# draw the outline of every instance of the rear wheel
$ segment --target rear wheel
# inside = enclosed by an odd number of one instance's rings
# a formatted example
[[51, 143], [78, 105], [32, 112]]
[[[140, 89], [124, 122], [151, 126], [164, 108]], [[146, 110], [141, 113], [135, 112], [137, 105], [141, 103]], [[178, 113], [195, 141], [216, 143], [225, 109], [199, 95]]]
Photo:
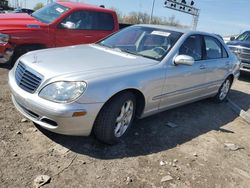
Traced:
[[219, 103], [224, 101], [226, 99], [231, 87], [232, 83], [232, 79], [228, 78], [223, 82], [223, 83], [220, 88], [216, 96], [215, 97], [216, 102], [220, 102]]
[[135, 96], [130, 92], [125, 92], [115, 96], [109, 101], [104, 106], [98, 115], [94, 126], [94, 133], [99, 140], [105, 143], [110, 144], [114, 144], [120, 141], [123, 136], [125, 136], [131, 126], [132, 123], [134, 119], [135, 113], [136, 103]]

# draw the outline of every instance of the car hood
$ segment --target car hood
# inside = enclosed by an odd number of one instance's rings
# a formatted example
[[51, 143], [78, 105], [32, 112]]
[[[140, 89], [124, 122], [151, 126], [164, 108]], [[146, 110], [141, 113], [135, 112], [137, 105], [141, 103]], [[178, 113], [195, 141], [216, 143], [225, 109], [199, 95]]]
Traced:
[[25, 13], [9, 13], [5, 14], [0, 14], [0, 31], [5, 31], [15, 29], [23, 29], [34, 28], [38, 28], [44, 24], [40, 22], [31, 16]]
[[250, 41], [242, 41], [234, 40], [236, 41], [231, 41], [227, 43], [227, 45], [238, 46], [240, 46], [250, 48]]
[[59, 48], [41, 50], [28, 53], [20, 58], [20, 61], [27, 65], [29, 67], [45, 77], [45, 80], [56, 77], [57, 78], [61, 76], [64, 78], [68, 78], [71, 79], [77, 75], [81, 79], [87, 79], [95, 77], [105, 76], [116, 73], [121, 73], [125, 71], [132, 71], [136, 69], [154, 64], [159, 63], [159, 61], [154, 60], [121, 52], [117, 50], [103, 47], [93, 44], [88, 45], [82, 45]]

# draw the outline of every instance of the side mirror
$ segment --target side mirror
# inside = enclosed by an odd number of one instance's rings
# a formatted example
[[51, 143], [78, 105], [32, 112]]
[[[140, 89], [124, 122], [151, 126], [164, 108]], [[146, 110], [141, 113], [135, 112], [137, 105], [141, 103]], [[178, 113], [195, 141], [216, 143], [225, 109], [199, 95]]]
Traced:
[[190, 66], [194, 64], [194, 58], [190, 56], [186, 55], [177, 55], [179, 56], [175, 57], [174, 62], [176, 65], [182, 64], [183, 65], [189, 65]]
[[61, 28], [71, 29], [75, 29], [76, 27], [75, 23], [68, 21], [65, 23], [61, 23], [60, 26], [61, 24]]
[[235, 37], [233, 35], [231, 38], [230, 36], [230, 41], [234, 41], [235, 39]]

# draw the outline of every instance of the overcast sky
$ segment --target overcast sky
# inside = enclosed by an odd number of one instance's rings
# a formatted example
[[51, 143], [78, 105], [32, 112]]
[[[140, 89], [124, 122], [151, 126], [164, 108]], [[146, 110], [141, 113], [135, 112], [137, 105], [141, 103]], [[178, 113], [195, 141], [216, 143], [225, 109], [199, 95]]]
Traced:
[[[217, 33], [222, 35], [237, 34], [245, 30], [250, 29], [250, 20], [249, 22], [250, 14], [250, 0], [194, 0], [195, 6], [200, 9], [200, 15], [197, 29], [203, 31]], [[138, 11], [145, 12], [150, 14], [153, 0], [121, 0], [123, 1], [115, 0], [79, 0], [77, 1], [92, 4], [99, 5], [103, 4], [107, 7], [114, 7], [120, 10], [124, 14], [128, 13], [132, 11]], [[175, 14], [177, 20], [182, 24], [187, 25], [192, 25], [192, 16], [179, 12], [168, 9], [163, 6], [165, 0], [155, 0], [154, 15], [167, 18]], [[48, 0], [19, 0], [20, 3], [28, 8], [33, 8], [39, 2], [46, 4]], [[10, 0], [11, 4], [15, 0]], [[71, 0], [76, 1], [78, 0]]]

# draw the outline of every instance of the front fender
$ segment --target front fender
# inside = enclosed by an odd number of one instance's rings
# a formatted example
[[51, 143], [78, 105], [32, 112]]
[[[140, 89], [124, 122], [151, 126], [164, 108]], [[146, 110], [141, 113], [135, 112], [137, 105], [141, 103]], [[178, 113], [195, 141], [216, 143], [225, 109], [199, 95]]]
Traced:
[[87, 88], [85, 92], [82, 96], [78, 101], [78, 103], [105, 103], [111, 98], [118, 93], [125, 90], [133, 89], [137, 90], [142, 93], [145, 99], [145, 111], [151, 110], [157, 108], [159, 104], [160, 100], [152, 100], [153, 97], [161, 94], [164, 85], [165, 79], [165, 69], [158, 65], [153, 67], [152, 67], [138, 71], [135, 71], [128, 73], [112, 75], [109, 77], [91, 80], [87, 81]]

